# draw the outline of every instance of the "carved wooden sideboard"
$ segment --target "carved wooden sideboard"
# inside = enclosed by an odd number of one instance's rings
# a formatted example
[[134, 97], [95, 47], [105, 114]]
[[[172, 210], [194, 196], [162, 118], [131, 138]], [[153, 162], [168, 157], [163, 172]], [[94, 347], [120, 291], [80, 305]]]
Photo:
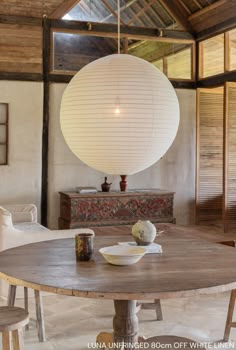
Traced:
[[102, 192], [87, 194], [81, 194], [74, 192], [60, 192], [60, 206], [59, 229], [65, 229], [83, 227], [103, 226], [112, 225], [119, 225], [134, 224], [138, 219], [145, 220], [149, 220], [155, 223], [164, 222], [174, 223], [175, 221], [173, 214], [173, 205], [174, 193], [161, 190], [135, 190], [128, 192], [108, 192], [110, 193]]

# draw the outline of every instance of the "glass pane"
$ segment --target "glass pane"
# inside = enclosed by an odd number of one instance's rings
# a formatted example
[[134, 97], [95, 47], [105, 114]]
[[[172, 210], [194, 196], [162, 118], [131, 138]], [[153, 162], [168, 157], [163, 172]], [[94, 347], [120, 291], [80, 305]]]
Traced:
[[224, 72], [224, 35], [222, 34], [217, 36], [216, 36], [201, 43], [202, 47], [202, 72], [201, 77], [206, 77], [219, 74]]
[[7, 127], [4, 125], [0, 125], [0, 143], [6, 143], [6, 133]]
[[0, 103], [0, 123], [6, 123], [7, 121], [7, 104], [3, 103]]
[[182, 50], [181, 51], [169, 56], [166, 58], [167, 62], [167, 74], [168, 78], [177, 79], [191, 79], [191, 50], [192, 49], [189, 48]]
[[117, 52], [117, 42], [114, 38], [109, 38], [86, 36], [75, 34], [55, 32], [53, 34], [53, 71], [69, 71], [74, 72], [79, 70], [86, 65], [91, 62], [97, 59]]
[[159, 60], [158, 60], [154, 62], [153, 61], [153, 65], [161, 71], [163, 72], [163, 59]]
[[7, 163], [7, 158], [6, 145], [0, 145], [0, 165], [8, 164]]
[[149, 62], [154, 64], [156, 67], [162, 71], [165, 71], [163, 66], [164, 58], [168, 61], [168, 77], [175, 79], [191, 79], [191, 69], [192, 65], [191, 54], [191, 45], [187, 45], [172, 43], [167, 43], [151, 41], [145, 41], [141, 41], [131, 44], [128, 51], [129, 54], [142, 58]]
[[229, 31], [229, 47], [230, 53], [229, 51], [230, 59], [230, 70], [236, 70], [236, 29]]

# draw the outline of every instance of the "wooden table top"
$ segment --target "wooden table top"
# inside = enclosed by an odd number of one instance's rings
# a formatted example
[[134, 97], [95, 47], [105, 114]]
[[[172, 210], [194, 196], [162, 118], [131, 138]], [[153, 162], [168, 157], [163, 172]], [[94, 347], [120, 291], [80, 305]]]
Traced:
[[62, 239], [31, 244], [7, 250], [0, 254], [0, 277], [12, 284], [22, 285], [34, 289], [67, 295], [122, 300], [150, 299], [192, 296], [193, 295], [220, 292], [236, 288], [236, 249], [208, 241], [197, 236], [193, 231], [186, 228], [179, 230], [173, 225], [166, 225], [164, 233], [157, 237], [156, 242], [162, 245], [164, 254], [146, 254], [138, 263], [128, 266], [114, 266], [107, 263], [97, 250], [101, 247], [113, 245], [121, 241], [132, 241], [131, 233], [131, 227], [124, 226], [95, 228], [95, 250], [94, 259], [89, 262], [75, 262], [74, 239]]

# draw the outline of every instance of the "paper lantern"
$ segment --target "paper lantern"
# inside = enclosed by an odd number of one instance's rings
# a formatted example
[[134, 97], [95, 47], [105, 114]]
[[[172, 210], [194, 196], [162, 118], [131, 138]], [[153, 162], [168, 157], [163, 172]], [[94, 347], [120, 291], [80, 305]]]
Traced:
[[173, 142], [177, 132], [179, 121], [179, 108], [177, 96], [171, 84], [165, 75], [151, 64], [144, 60], [127, 54], [114, 54], [94, 61], [86, 66], [77, 73], [68, 85], [63, 96], [61, 106], [61, 129], [67, 143], [72, 152], [85, 163], [91, 167], [108, 174], [115, 175], [125, 174], [130, 175], [138, 172], [152, 165], [163, 156]]

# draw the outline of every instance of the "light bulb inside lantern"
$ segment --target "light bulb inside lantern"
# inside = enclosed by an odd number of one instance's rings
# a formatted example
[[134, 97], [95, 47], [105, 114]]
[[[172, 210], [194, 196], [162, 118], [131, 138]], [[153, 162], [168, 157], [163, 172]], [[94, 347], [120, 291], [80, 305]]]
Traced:
[[116, 100], [115, 110], [115, 114], [118, 115], [121, 113], [120, 106], [120, 102], [118, 96]]
[[115, 110], [115, 114], [118, 115], [120, 114], [120, 108], [117, 106]]

